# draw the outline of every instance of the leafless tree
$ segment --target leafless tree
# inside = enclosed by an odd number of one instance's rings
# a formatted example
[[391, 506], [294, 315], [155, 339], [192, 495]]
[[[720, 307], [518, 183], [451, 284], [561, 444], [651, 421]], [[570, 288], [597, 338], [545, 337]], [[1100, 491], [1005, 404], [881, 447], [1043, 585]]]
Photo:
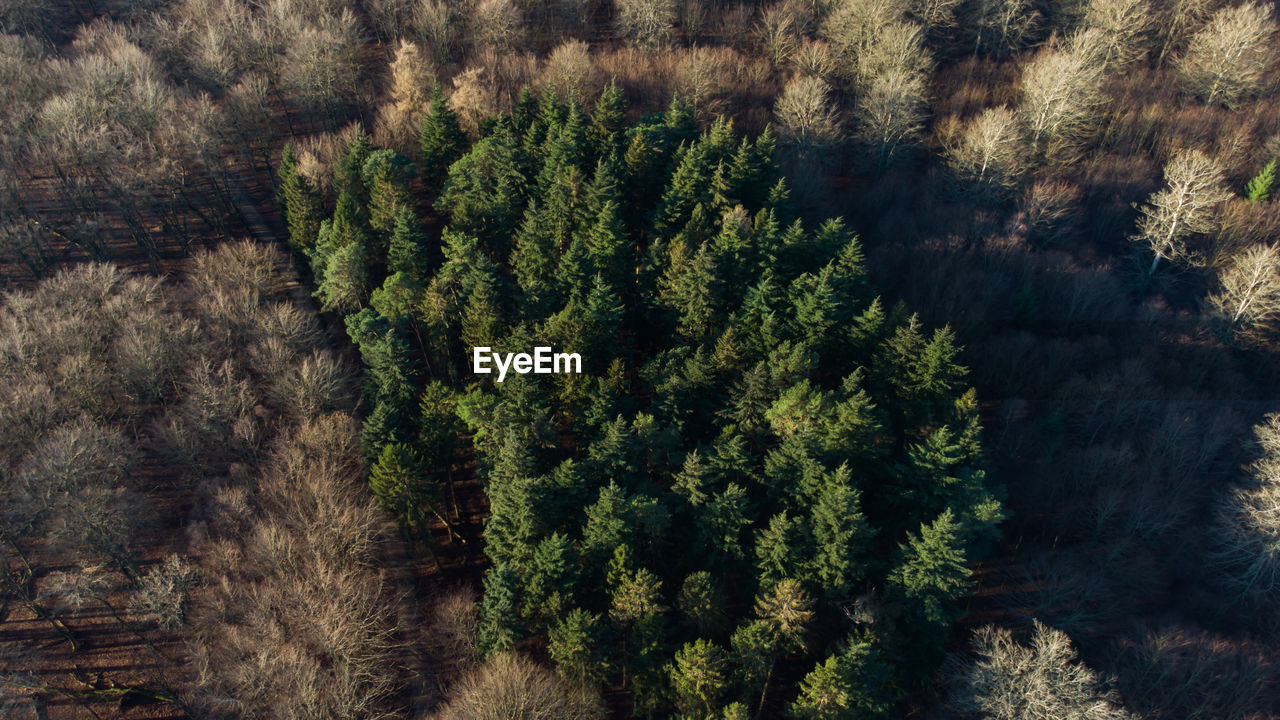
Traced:
[[412, 22], [416, 35], [423, 44], [423, 49], [434, 61], [437, 65], [442, 65], [452, 59], [457, 49], [458, 40], [450, 5], [442, 0], [419, 0], [412, 18]]
[[1105, 71], [1127, 65], [1142, 58], [1146, 53], [1149, 40], [1147, 36], [1154, 27], [1154, 16], [1149, 0], [1090, 0], [1085, 10], [1084, 27], [1098, 30], [1101, 34], [1102, 61]]
[[139, 580], [139, 590], [131, 608], [134, 613], [147, 618], [167, 630], [175, 629], [183, 624], [186, 618], [189, 591], [199, 581], [198, 571], [189, 562], [175, 554], [170, 554], [159, 564], [149, 569]]
[[1092, 670], [1080, 662], [1068, 636], [1036, 621], [1029, 647], [1018, 643], [1008, 629], [986, 625], [975, 632], [972, 659], [952, 659], [948, 667], [952, 706], [960, 712], [993, 720], [1059, 720], [1067, 717], [1082, 720], [1126, 720], [1131, 717], [1120, 704], [1115, 692]]
[[1170, 0], [1157, 6], [1156, 29], [1157, 49], [1157, 64], [1162, 66], [1180, 50], [1185, 48], [1191, 34], [1201, 27], [1217, 3], [1212, 0]]
[[1188, 261], [1194, 257], [1187, 244], [1188, 240], [1196, 234], [1211, 232], [1216, 227], [1214, 207], [1231, 196], [1224, 183], [1223, 173], [1216, 162], [1198, 150], [1183, 150], [1177, 152], [1165, 166], [1164, 175], [1166, 187], [1151, 196], [1138, 223], [1138, 231], [1130, 240], [1147, 248], [1153, 257], [1147, 273], [1153, 276], [1161, 260]]
[[380, 108], [373, 135], [377, 145], [393, 148], [405, 155], [412, 155], [416, 148], [418, 131], [429, 101], [429, 91], [436, 78], [435, 68], [416, 43], [401, 40], [397, 48], [395, 58], [390, 65], [391, 77], [391, 88], [389, 101]]
[[792, 63], [799, 73], [827, 80], [835, 74], [836, 66], [835, 59], [828, 44], [823, 41], [814, 41], [806, 40], [799, 45], [793, 56]]
[[857, 56], [855, 78], [860, 90], [866, 91], [882, 78], [894, 74], [896, 79], [911, 82], [913, 77], [927, 78], [933, 69], [933, 60], [925, 45], [924, 29], [916, 23], [907, 21], [892, 21], [879, 28], [875, 35], [861, 47]]
[[801, 76], [791, 80], [784, 89], [775, 106], [775, 116], [779, 125], [779, 132], [782, 142], [800, 149], [813, 149], [828, 148], [838, 143], [841, 137], [839, 116], [830, 97], [830, 86], [821, 78], [810, 76]]
[[882, 171], [903, 156], [905, 150], [918, 141], [926, 117], [927, 93], [925, 78], [922, 74], [903, 70], [888, 70], [874, 79], [857, 101], [855, 108], [857, 138], [870, 150], [876, 170]]
[[674, 0], [619, 0], [616, 4], [616, 24], [619, 34], [626, 38], [636, 46], [648, 48], [656, 48], [665, 44], [670, 40], [676, 16], [676, 5]]
[[1091, 134], [1103, 101], [1100, 86], [1102, 67], [1085, 54], [1064, 49], [1044, 51], [1022, 69], [1023, 95], [1018, 110], [1025, 126], [1030, 156], [1035, 159], [1070, 162], [1077, 156], [1080, 143]]
[[583, 41], [571, 40], [556, 47], [549, 56], [541, 74], [541, 82], [553, 89], [562, 100], [567, 101], [574, 97], [581, 104], [593, 99], [599, 92], [602, 86], [602, 79], [591, 57], [589, 45]]
[[696, 47], [681, 55], [674, 69], [674, 91], [690, 104], [701, 119], [710, 120], [724, 113], [725, 107], [724, 95], [737, 67], [741, 65], [740, 59], [730, 49], [717, 47]]
[[580, 689], [572, 688], [554, 672], [518, 655], [502, 654], [494, 657], [458, 682], [451, 692], [449, 701], [443, 710], [433, 716], [433, 720], [594, 720], [605, 717], [598, 701]]
[[976, 0], [972, 7], [973, 12], [965, 24], [974, 52], [987, 54], [1000, 58], [1006, 57], [1023, 49], [1036, 32], [1042, 20], [1040, 13], [1029, 0]]
[[780, 3], [765, 10], [756, 25], [755, 31], [762, 53], [775, 68], [785, 67], [801, 44], [803, 36], [791, 6], [785, 3]]
[[1186, 53], [1177, 63], [1187, 89], [1207, 103], [1233, 106], [1245, 98], [1259, 94], [1265, 88], [1274, 64], [1274, 53], [1270, 43], [1278, 30], [1272, 5], [1247, 2], [1238, 6], [1222, 8], [1214, 14], [1207, 25], [1193, 35]]
[[288, 46], [280, 63], [282, 84], [296, 102], [313, 114], [336, 120], [339, 108], [353, 101], [361, 89], [358, 55], [361, 40], [358, 22], [350, 10], [344, 10], [341, 14], [328, 20], [323, 26], [305, 25], [290, 37]]
[[483, 66], [471, 66], [453, 78], [454, 92], [449, 98], [449, 103], [458, 113], [464, 129], [473, 134], [477, 133], [481, 122], [495, 113], [499, 105], [499, 98], [487, 78], [490, 73]]
[[962, 192], [989, 199], [1000, 199], [1016, 188], [1026, 168], [1024, 153], [1025, 143], [1022, 138], [1022, 127], [1015, 113], [1006, 106], [987, 109], [966, 124], [955, 142], [948, 145], [945, 152], [947, 163], [956, 177]]
[[314, 351], [299, 361], [295, 353], [293, 362], [274, 383], [270, 391], [273, 399], [293, 417], [303, 420], [313, 419], [325, 413], [349, 407], [352, 399], [351, 369], [329, 352]]
[[1019, 209], [1023, 215], [1026, 226], [1026, 236], [1029, 242], [1040, 247], [1064, 244], [1076, 234], [1081, 216], [1080, 191], [1077, 186], [1060, 180], [1037, 180], [1028, 186], [1019, 201]]
[[523, 19], [520, 10], [512, 0], [480, 0], [475, 6], [472, 22], [472, 30], [475, 43], [479, 48], [499, 52], [507, 51], [522, 46], [524, 41]]
[[1240, 342], [1260, 339], [1273, 329], [1280, 316], [1280, 252], [1274, 244], [1258, 244], [1238, 253], [1229, 260], [1219, 277], [1220, 289], [1208, 298], [1211, 315], [1222, 324], [1231, 337]]

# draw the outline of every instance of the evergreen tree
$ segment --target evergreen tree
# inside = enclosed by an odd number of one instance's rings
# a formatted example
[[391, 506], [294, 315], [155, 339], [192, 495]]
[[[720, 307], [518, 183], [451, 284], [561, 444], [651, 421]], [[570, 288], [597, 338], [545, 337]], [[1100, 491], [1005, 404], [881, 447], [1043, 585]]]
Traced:
[[387, 264], [388, 273], [404, 273], [418, 282], [425, 285], [428, 279], [431, 265], [427, 234], [413, 212], [409, 207], [401, 207], [396, 214], [395, 223], [388, 243]]
[[396, 518], [404, 531], [411, 532], [427, 544], [429, 552], [432, 541], [431, 537], [430, 518], [435, 517], [448, 527], [440, 503], [438, 489], [427, 477], [425, 464], [413, 449], [403, 443], [391, 442], [383, 446], [369, 472], [370, 489], [392, 516]]
[[723, 598], [711, 573], [706, 571], [697, 571], [686, 577], [679, 594], [677, 605], [679, 610], [695, 630], [698, 635], [705, 636], [714, 634], [723, 622]]
[[355, 242], [339, 247], [326, 258], [317, 293], [325, 310], [348, 314], [358, 311], [368, 299], [370, 278], [364, 248]]
[[450, 166], [466, 151], [467, 141], [457, 115], [443, 95], [438, 82], [433, 85], [430, 110], [424, 118], [419, 137], [420, 163], [422, 178], [426, 192], [433, 196], [439, 191], [448, 175]]
[[574, 607], [558, 622], [552, 626], [548, 634], [548, 653], [563, 677], [570, 682], [581, 687], [594, 687], [604, 682], [609, 666], [602, 644], [603, 627], [599, 616], [578, 607]]
[[788, 709], [788, 716], [800, 720], [844, 720], [853, 718], [870, 720], [886, 717], [891, 704], [884, 686], [890, 680], [877, 653], [868, 643], [855, 641], [850, 643], [818, 664], [802, 681], [800, 695]]
[[526, 196], [526, 177], [521, 171], [521, 153], [508, 123], [502, 122], [492, 133], [479, 141], [451, 167], [436, 206], [449, 214], [452, 230], [475, 236], [498, 256], [505, 254], [511, 235], [524, 211]]
[[1260, 202], [1269, 199], [1276, 174], [1277, 159], [1272, 158], [1255, 177], [1250, 180], [1246, 187], [1245, 196], [1249, 202]]
[[756, 554], [757, 578], [761, 588], [771, 588], [785, 578], [798, 575], [803, 550], [800, 546], [800, 538], [804, 530], [802, 522], [797, 518], [788, 518], [786, 510], [772, 517], [767, 527], [759, 532], [755, 547]]
[[846, 599], [854, 586], [863, 580], [865, 573], [865, 557], [873, 532], [868, 526], [861, 511], [858, 491], [851, 486], [847, 466], [841, 466], [840, 470], [825, 477], [813, 508], [810, 523], [813, 532], [814, 548], [810, 571], [827, 599], [833, 603], [839, 603]]
[[676, 329], [683, 338], [690, 341], [700, 340], [712, 331], [718, 304], [719, 287], [714, 258], [709, 246], [694, 250], [684, 243], [677, 240], [671, 247], [666, 273], [660, 283], [659, 299], [674, 313]]
[[480, 604], [477, 631], [477, 644], [481, 654], [487, 656], [510, 650], [524, 631], [518, 621], [517, 609], [519, 601], [520, 576], [514, 569], [505, 565], [497, 565], [485, 572], [482, 600]]
[[337, 160], [334, 171], [334, 190], [340, 197], [345, 194], [352, 198], [358, 207], [363, 208], [367, 206], [369, 201], [368, 192], [363, 180], [363, 168], [373, 149], [370, 137], [362, 128], [357, 127], [348, 144], [346, 151]]
[[910, 615], [920, 623], [928, 624], [930, 628], [922, 628], [926, 634], [931, 628], [934, 634], [942, 632], [958, 615], [953, 602], [969, 588], [969, 568], [965, 564], [964, 548], [960, 540], [954, 512], [948, 507], [932, 524], [920, 525], [919, 537], [912, 534], [900, 548], [897, 564], [888, 577], [893, 588], [909, 606]]
[[598, 98], [592, 111], [586, 135], [595, 157], [602, 159], [615, 159], [620, 160], [625, 150], [625, 121], [626, 103], [622, 92], [615, 81], [611, 81]]
[[277, 194], [277, 201], [283, 212], [289, 235], [290, 246], [297, 252], [305, 254], [315, 246], [323, 216], [323, 212], [320, 195], [312, 186], [309, 180], [298, 172], [296, 152], [293, 143], [287, 143], [284, 148], [279, 169], [279, 188]]
[[384, 149], [370, 153], [361, 171], [361, 176], [369, 196], [368, 213], [370, 226], [384, 237], [389, 237], [395, 230], [398, 216], [403, 209], [412, 210], [414, 203], [410, 188], [410, 182], [415, 171], [409, 159], [391, 150]]
[[534, 550], [524, 582], [524, 606], [526, 616], [549, 624], [554, 618], [562, 616], [567, 608], [573, 604], [573, 590], [577, 573], [577, 561], [572, 542], [565, 536], [558, 533], [553, 533], [541, 541]]
[[726, 690], [727, 678], [726, 661], [723, 649], [706, 639], [699, 639], [685, 645], [676, 655], [673, 664], [668, 667], [668, 672], [675, 695], [675, 705], [683, 716], [693, 718], [711, 718], [720, 705], [720, 700]]

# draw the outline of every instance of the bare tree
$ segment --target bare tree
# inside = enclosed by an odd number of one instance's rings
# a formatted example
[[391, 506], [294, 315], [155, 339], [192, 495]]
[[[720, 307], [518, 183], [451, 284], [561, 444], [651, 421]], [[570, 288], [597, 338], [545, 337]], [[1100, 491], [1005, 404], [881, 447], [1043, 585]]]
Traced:
[[480, 0], [475, 6], [472, 22], [473, 39], [478, 48], [499, 52], [506, 51], [522, 46], [524, 41], [523, 19], [520, 10], [512, 0]]
[[1280, 316], [1280, 252], [1275, 245], [1259, 244], [1242, 251], [1231, 258], [1219, 277], [1220, 290], [1209, 296], [1208, 301], [1212, 314], [1238, 342], [1259, 339], [1274, 328]]
[[756, 37], [763, 54], [775, 68], [784, 67], [789, 61], [801, 44], [802, 33], [791, 6], [785, 3], [780, 3], [764, 10], [755, 28]]
[[905, 150], [918, 141], [925, 120], [927, 91], [924, 76], [919, 73], [895, 69], [887, 71], [876, 77], [858, 99], [855, 109], [857, 136], [870, 151], [875, 167], [881, 172], [903, 156]]
[[1030, 647], [1016, 642], [1009, 630], [993, 626], [985, 626], [977, 630], [973, 642], [974, 657], [970, 659], [952, 658], [948, 668], [951, 705], [960, 712], [994, 720], [1060, 720], [1065, 717], [1080, 720], [1128, 720], [1131, 716], [1120, 704], [1117, 696], [1095, 672], [1079, 661], [1067, 634], [1035, 621]]
[[1077, 186], [1060, 180], [1037, 180], [1028, 186], [1019, 201], [1019, 208], [1025, 220], [1027, 241], [1040, 247], [1061, 244], [1073, 237], [1077, 231], [1081, 214], [1080, 207], [1080, 191]]
[[1166, 60], [1185, 47], [1192, 33], [1202, 25], [1216, 4], [1213, 0], [1170, 0], [1159, 5], [1156, 19], [1157, 65], [1163, 66]]
[[859, 88], [864, 91], [891, 73], [898, 73], [897, 78], [909, 80], [911, 76], [921, 76], [925, 79], [933, 71], [934, 62], [925, 44], [924, 29], [916, 23], [905, 21], [893, 21], [885, 25], [861, 47], [857, 57], [855, 77]]
[[181, 626], [186, 620], [189, 590], [199, 581], [198, 571], [186, 560], [171, 553], [159, 564], [151, 568], [139, 581], [139, 590], [131, 608], [134, 613], [143, 616], [159, 625], [163, 629], [170, 630]]
[[981, 53], [1000, 58], [1006, 57], [1022, 50], [1034, 35], [1042, 19], [1040, 13], [1029, 0], [976, 0], [972, 7], [972, 13], [965, 26], [975, 53]]
[[1148, 40], [1147, 36], [1154, 26], [1154, 17], [1149, 0], [1090, 0], [1085, 11], [1084, 26], [1101, 31], [1101, 61], [1106, 71], [1127, 65], [1142, 58], [1146, 54]]
[[1153, 276], [1161, 260], [1184, 261], [1192, 258], [1186, 242], [1194, 235], [1212, 231], [1215, 227], [1214, 210], [1217, 205], [1231, 196], [1225, 185], [1222, 171], [1212, 159], [1198, 150], [1183, 150], [1176, 153], [1165, 166], [1164, 175], [1166, 187], [1151, 196], [1138, 223], [1138, 233], [1131, 237], [1132, 241], [1145, 246], [1152, 253], [1152, 261], [1147, 273]]
[[838, 113], [830, 96], [830, 86], [821, 78], [810, 76], [801, 76], [792, 79], [785, 87], [775, 106], [774, 114], [779, 126], [779, 131], [781, 142], [802, 150], [814, 150], [831, 147], [841, 140], [841, 125]]
[[597, 699], [586, 694], [584, 690], [571, 687], [555, 673], [521, 656], [500, 653], [457, 683], [445, 708], [433, 716], [433, 720], [593, 720], [605, 717]]
[[671, 37], [677, 9], [675, 0], [619, 0], [616, 4], [616, 24], [619, 34], [626, 38], [634, 45], [647, 48], [657, 48], [667, 43]]
[[566, 101], [575, 97], [580, 104], [596, 96], [602, 85], [602, 79], [591, 57], [589, 45], [583, 41], [571, 40], [556, 47], [549, 56], [541, 75], [541, 82], [552, 88], [562, 100]]
[[400, 40], [395, 57], [390, 66], [392, 84], [389, 102], [381, 107], [374, 129], [374, 140], [381, 146], [392, 147], [403, 154], [410, 155], [417, 145], [417, 136], [429, 99], [429, 90], [436, 77], [435, 68], [416, 43]]
[[1272, 5], [1247, 2], [1239, 6], [1222, 8], [1214, 14], [1207, 25], [1192, 36], [1187, 52], [1178, 62], [1179, 71], [1188, 90], [1207, 103], [1231, 106], [1248, 97], [1256, 95], [1264, 90], [1274, 63], [1274, 54], [1270, 42], [1278, 32]]
[[425, 50], [437, 65], [442, 65], [452, 59], [457, 49], [458, 40], [455, 33], [456, 24], [452, 18], [451, 6], [442, 0], [420, 0], [412, 17], [412, 23], [417, 36], [421, 41]]
[[946, 161], [959, 183], [960, 191], [988, 199], [1001, 199], [1015, 188], [1026, 169], [1022, 128], [1015, 113], [1006, 106], [985, 109], [980, 115], [966, 123], [957, 141], [949, 145], [945, 151]]
[[1068, 50], [1048, 50], [1040, 54], [1023, 69], [1023, 95], [1018, 110], [1027, 129], [1026, 134], [1029, 145], [1029, 155], [1036, 159], [1070, 162], [1077, 156], [1079, 144], [1091, 133], [1103, 100], [1100, 88], [1102, 71], [1100, 66], [1085, 54]]
[[1254, 431], [1259, 456], [1250, 469], [1250, 482], [1226, 495], [1220, 505], [1215, 535], [1218, 546], [1214, 556], [1215, 565], [1223, 574], [1233, 592], [1239, 597], [1251, 597], [1274, 603], [1275, 593], [1280, 587], [1280, 518], [1274, 510], [1280, 505], [1280, 414], [1270, 414]]
[[321, 115], [332, 121], [336, 120], [339, 108], [353, 101], [361, 88], [358, 55], [360, 41], [359, 24], [349, 9], [321, 26], [305, 25], [291, 37], [280, 67], [281, 81], [296, 102], [313, 114]]
[[836, 64], [830, 46], [824, 41], [818, 41], [806, 40], [801, 43], [793, 55], [792, 63], [797, 71], [802, 74], [824, 79], [829, 79], [835, 74]]
[[722, 114], [725, 109], [724, 97], [729, 81], [741, 60], [728, 48], [699, 46], [681, 54], [674, 70], [673, 86], [682, 99], [688, 101], [700, 118], [711, 119]]

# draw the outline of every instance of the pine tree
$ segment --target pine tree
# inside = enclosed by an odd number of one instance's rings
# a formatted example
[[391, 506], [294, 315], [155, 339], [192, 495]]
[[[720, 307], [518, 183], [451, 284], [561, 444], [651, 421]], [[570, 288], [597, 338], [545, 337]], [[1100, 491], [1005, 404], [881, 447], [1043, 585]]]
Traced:
[[919, 535], [909, 535], [907, 543], [901, 545], [897, 565], [888, 576], [891, 585], [909, 605], [914, 615], [930, 625], [935, 632], [941, 632], [958, 614], [952, 602], [970, 587], [970, 573], [958, 535], [959, 529], [953, 512], [948, 507], [929, 525], [921, 525]]
[[854, 717], [852, 706], [853, 691], [841, 665], [840, 659], [836, 655], [832, 655], [816, 666], [802, 681], [800, 696], [788, 709], [788, 716], [800, 720], [843, 720]]
[[556, 532], [543, 539], [534, 550], [527, 574], [524, 579], [524, 603], [525, 615], [542, 623], [550, 623], [554, 618], [562, 616], [573, 603], [573, 588], [577, 578], [577, 560], [572, 541], [566, 536]]
[[1246, 187], [1245, 195], [1248, 202], [1260, 202], [1269, 199], [1276, 173], [1277, 160], [1273, 157], [1262, 169], [1259, 174], [1250, 180]]
[[505, 254], [511, 236], [525, 209], [527, 179], [522, 170], [522, 153], [507, 122], [501, 121], [493, 132], [476, 143], [471, 150], [451, 166], [436, 206], [449, 214], [452, 231], [474, 235], [497, 256]]
[[397, 213], [393, 230], [388, 244], [387, 265], [387, 273], [404, 273], [415, 280], [425, 285], [428, 279], [431, 265], [427, 234], [409, 207], [401, 207]]
[[415, 170], [407, 157], [390, 150], [379, 150], [369, 155], [361, 171], [361, 176], [369, 196], [368, 213], [370, 226], [385, 238], [393, 233], [401, 210], [413, 208], [414, 203], [410, 188], [410, 182]]
[[604, 682], [609, 666], [602, 645], [603, 626], [600, 617], [576, 606], [549, 630], [548, 637], [548, 653], [563, 677], [571, 683], [583, 687], [594, 687]]
[[358, 207], [363, 208], [368, 204], [368, 192], [363, 180], [363, 168], [373, 149], [370, 137], [362, 128], [357, 127], [349, 142], [345, 153], [339, 157], [334, 170], [334, 189], [340, 198], [343, 194], [350, 196]]
[[426, 476], [425, 464], [413, 449], [403, 443], [393, 442], [383, 446], [369, 472], [370, 489], [392, 516], [396, 518], [403, 529], [414, 534], [430, 547], [431, 537], [430, 518], [434, 516], [443, 521], [437, 489]]
[[659, 284], [659, 299], [674, 313], [677, 332], [688, 341], [698, 341], [712, 332], [718, 304], [719, 285], [714, 258], [708, 245], [696, 250], [687, 246], [684, 242], [676, 241], [670, 248], [667, 270]]
[[723, 622], [723, 598], [714, 578], [709, 571], [697, 571], [687, 576], [678, 595], [677, 606], [681, 614], [687, 619], [698, 635], [705, 636], [714, 634]]
[[723, 648], [702, 638], [686, 644], [676, 653], [673, 664], [668, 667], [668, 672], [675, 695], [674, 699], [677, 709], [686, 717], [709, 718], [719, 708], [720, 700], [726, 690], [727, 680], [726, 660]]
[[766, 620], [754, 619], [734, 631], [730, 641], [737, 684], [745, 691], [753, 706], [759, 709], [763, 704], [774, 667], [781, 652], [778, 637]]
[[430, 111], [424, 118], [419, 138], [420, 164], [424, 187], [429, 196], [434, 196], [441, 188], [452, 164], [466, 151], [466, 137], [460, 126], [458, 117], [445, 98], [438, 82], [432, 88]]
[[823, 483], [816, 502], [813, 506], [810, 524], [813, 533], [814, 547], [810, 571], [828, 601], [834, 604], [844, 601], [853, 587], [863, 579], [865, 572], [865, 557], [873, 531], [869, 528], [861, 511], [858, 491], [851, 486], [847, 467], [842, 465], [838, 472], [829, 475]]
[[368, 299], [369, 291], [369, 273], [364, 249], [358, 243], [350, 243], [340, 247], [327, 257], [317, 293], [325, 310], [348, 314], [358, 311]]
[[323, 216], [323, 212], [320, 195], [311, 185], [310, 181], [298, 172], [296, 152], [293, 143], [287, 143], [283, 151], [279, 171], [280, 186], [277, 195], [277, 200], [284, 214], [289, 234], [290, 246], [297, 252], [305, 254], [315, 246]]
[[626, 102], [622, 92], [615, 82], [611, 81], [598, 98], [591, 114], [587, 137], [596, 158], [620, 160], [625, 150], [625, 123]]
[[804, 524], [797, 518], [788, 518], [786, 510], [772, 517], [768, 526], [759, 532], [755, 545], [756, 559], [756, 575], [761, 589], [771, 588], [785, 578], [797, 576], [802, 554], [800, 540]]
[[488, 656], [510, 650], [524, 632], [518, 620], [517, 608], [519, 601], [520, 576], [512, 567], [505, 565], [496, 565], [485, 572], [483, 584], [484, 588], [479, 610], [479, 620], [477, 628], [477, 645], [482, 655]]
[[842, 644], [838, 651], [819, 663], [802, 681], [800, 695], [788, 709], [788, 716], [800, 720], [844, 720], [848, 718], [886, 718], [893, 699], [887, 688], [891, 678], [887, 668], [872, 645], [864, 641], [854, 640]]

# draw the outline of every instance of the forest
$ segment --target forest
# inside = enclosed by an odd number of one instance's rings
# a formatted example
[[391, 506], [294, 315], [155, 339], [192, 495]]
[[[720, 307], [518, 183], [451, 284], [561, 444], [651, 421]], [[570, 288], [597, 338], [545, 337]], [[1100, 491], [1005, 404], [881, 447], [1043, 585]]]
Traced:
[[[1280, 345], [1280, 214], [1271, 198], [1280, 152], [1275, 4], [1200, 0], [0, 0], [0, 557], [0, 715], [16, 718], [756, 719], [1251, 720], [1280, 716], [1280, 519], [1280, 408], [1273, 354]], [[578, 359], [577, 371], [529, 371], [536, 348]]]

